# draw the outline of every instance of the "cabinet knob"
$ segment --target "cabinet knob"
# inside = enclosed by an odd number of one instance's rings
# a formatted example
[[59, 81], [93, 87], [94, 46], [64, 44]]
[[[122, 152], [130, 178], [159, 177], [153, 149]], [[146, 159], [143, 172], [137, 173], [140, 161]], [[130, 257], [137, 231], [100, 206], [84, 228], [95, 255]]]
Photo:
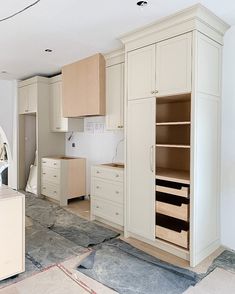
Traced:
[[57, 191], [54, 191], [54, 194], [57, 194]]
[[154, 93], [156, 94], [160, 91], [157, 90], [155, 90]]
[[99, 208], [98, 204], [96, 207], [97, 208]]
[[101, 187], [97, 186], [95, 187], [98, 189]]
[[56, 127], [57, 131], [58, 130], [62, 129], [60, 127]]
[[95, 172], [98, 174], [101, 172], [97, 171]]
[[43, 171], [43, 175], [46, 175], [45, 171], [44, 173]]
[[54, 163], [54, 166], [58, 165], [56, 164], [58, 163]]
[[55, 178], [58, 176], [54, 175], [54, 179]]
[[118, 216], [120, 214], [117, 212], [114, 214]]
[[116, 194], [119, 194], [119, 191], [116, 191]]
[[123, 128], [123, 126], [121, 125], [119, 125], [118, 128]]
[[119, 176], [119, 174], [116, 174], [117, 179]]
[[47, 189], [45, 188], [47, 187], [43, 187], [43, 190]]
[[151, 91], [151, 94], [155, 94], [155, 91]]

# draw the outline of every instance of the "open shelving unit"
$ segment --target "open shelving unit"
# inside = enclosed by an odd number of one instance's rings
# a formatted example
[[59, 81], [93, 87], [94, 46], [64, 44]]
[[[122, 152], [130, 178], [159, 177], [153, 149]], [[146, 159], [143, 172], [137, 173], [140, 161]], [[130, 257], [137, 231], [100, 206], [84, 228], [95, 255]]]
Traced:
[[188, 250], [189, 248], [189, 210], [190, 202], [189, 198], [190, 190], [190, 141], [191, 119], [191, 94], [186, 95], [157, 98], [156, 113], [156, 238]]

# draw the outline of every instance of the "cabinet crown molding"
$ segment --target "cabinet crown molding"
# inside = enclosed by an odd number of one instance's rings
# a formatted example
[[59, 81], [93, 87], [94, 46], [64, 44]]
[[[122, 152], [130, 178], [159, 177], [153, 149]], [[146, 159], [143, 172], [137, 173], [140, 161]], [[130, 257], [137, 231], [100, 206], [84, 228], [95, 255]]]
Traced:
[[125, 49], [123, 48], [121, 49], [115, 50], [105, 54], [104, 56], [106, 63], [106, 67], [107, 67], [117, 64], [126, 62], [125, 61]]
[[41, 76], [37, 76], [24, 80], [18, 82], [18, 87], [22, 87], [33, 84], [37, 83], [41, 83], [48, 84], [49, 82], [49, 78]]
[[201, 4], [197, 4], [192, 6], [169, 16], [163, 18], [158, 21], [146, 26], [126, 34], [120, 37], [120, 39], [125, 46], [127, 52], [150, 44], [151, 42], [155, 43], [173, 36], [179, 35], [190, 31], [197, 30], [203, 33], [217, 42], [223, 45], [223, 37], [225, 33], [230, 27], [229, 25]]

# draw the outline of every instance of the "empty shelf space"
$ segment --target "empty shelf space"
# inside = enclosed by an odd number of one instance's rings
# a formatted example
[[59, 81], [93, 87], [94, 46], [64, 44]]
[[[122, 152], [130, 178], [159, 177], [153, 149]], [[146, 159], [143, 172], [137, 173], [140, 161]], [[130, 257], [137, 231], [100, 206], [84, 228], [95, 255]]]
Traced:
[[183, 124], [185, 125], [157, 125], [156, 128], [156, 144], [177, 145], [186, 145], [186, 146], [190, 145], [190, 125], [189, 125]]
[[165, 168], [157, 168], [156, 173], [156, 179], [170, 181], [178, 182], [179, 183], [190, 184], [190, 175], [189, 171], [184, 171], [171, 169]]
[[185, 125], [189, 125], [192, 123], [189, 121], [179, 121], [177, 122], [159, 122], [155, 124], [158, 126], [176, 126]]
[[169, 148], [181, 148], [190, 149], [190, 145], [182, 145], [168, 144], [156, 144], [157, 147], [161, 147], [162, 149], [162, 147]]

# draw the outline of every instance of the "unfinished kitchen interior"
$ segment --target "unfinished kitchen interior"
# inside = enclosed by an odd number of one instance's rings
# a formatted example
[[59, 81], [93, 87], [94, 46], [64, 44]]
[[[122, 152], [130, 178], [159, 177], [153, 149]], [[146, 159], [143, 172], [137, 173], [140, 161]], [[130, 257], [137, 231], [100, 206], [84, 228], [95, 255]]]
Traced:
[[[224, 37], [231, 26], [199, 3], [161, 18], [118, 35], [119, 47], [114, 50], [102, 50], [86, 54], [81, 58], [70, 58], [68, 63], [62, 63], [53, 71], [21, 74], [15, 83], [15, 115], [14, 120], [17, 135], [12, 138], [13, 147], [9, 147], [8, 180], [0, 186], [0, 216], [0, 231], [4, 239], [0, 247], [0, 294], [7, 294], [9, 290], [31, 292], [30, 284], [38, 276], [38, 294], [50, 289], [51, 293], [155, 293], [213, 293], [210, 287], [220, 279], [224, 282], [223, 287], [218, 285], [217, 290], [221, 292], [227, 279], [232, 281], [226, 293], [232, 293], [235, 288], [235, 278], [232, 272], [235, 262], [233, 248], [225, 245], [221, 238], [223, 231], [221, 224], [221, 132], [223, 55]], [[53, 50], [46, 48], [46, 54], [54, 55]], [[143, 14], [147, 0], [140, 5]]]

